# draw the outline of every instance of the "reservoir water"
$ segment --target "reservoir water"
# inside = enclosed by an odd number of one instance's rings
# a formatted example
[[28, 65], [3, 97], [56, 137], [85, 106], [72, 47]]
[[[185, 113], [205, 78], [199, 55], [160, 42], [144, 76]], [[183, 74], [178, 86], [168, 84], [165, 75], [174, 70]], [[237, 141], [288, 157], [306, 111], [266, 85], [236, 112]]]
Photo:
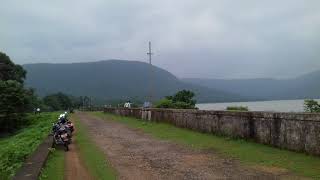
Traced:
[[[196, 107], [197, 107], [201, 110], [224, 110], [229, 106], [244, 106], [248, 107], [250, 111], [266, 111], [287, 112], [303, 112], [304, 110], [304, 99], [300, 99], [298, 100], [281, 100], [265, 101], [245, 102], [240, 102], [220, 103], [209, 103], [197, 104]], [[320, 99], [314, 99], [317, 101], [320, 103]]]

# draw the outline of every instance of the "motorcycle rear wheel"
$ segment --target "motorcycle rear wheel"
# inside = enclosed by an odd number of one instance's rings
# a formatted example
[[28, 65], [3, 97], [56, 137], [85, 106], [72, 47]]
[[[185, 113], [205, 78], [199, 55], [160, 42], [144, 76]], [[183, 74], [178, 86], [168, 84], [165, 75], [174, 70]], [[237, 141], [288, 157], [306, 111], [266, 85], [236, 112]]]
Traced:
[[65, 151], [69, 151], [69, 149], [68, 144], [64, 144], [65, 150]]
[[51, 148], [55, 148], [56, 147], [56, 143], [54, 138], [53, 141]]

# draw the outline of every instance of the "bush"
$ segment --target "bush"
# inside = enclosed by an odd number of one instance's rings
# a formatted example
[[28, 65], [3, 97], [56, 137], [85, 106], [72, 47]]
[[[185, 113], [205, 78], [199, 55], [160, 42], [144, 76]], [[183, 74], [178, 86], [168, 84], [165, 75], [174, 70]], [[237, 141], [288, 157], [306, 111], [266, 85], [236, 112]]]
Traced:
[[162, 99], [156, 103], [156, 107], [159, 108], [166, 108], [185, 109], [195, 109], [195, 106], [196, 102], [193, 98], [195, 94], [192, 92], [187, 90], [183, 90], [178, 92], [173, 96], [167, 96], [166, 98]]
[[304, 101], [304, 108], [305, 112], [312, 112], [310, 113], [315, 112], [320, 112], [320, 104], [316, 101], [312, 99], [307, 99], [305, 100]]
[[174, 108], [174, 104], [173, 101], [165, 98], [163, 99], [162, 99], [156, 103], [156, 107], [159, 108]]
[[249, 111], [248, 107], [242, 106], [229, 106], [225, 109], [228, 111]]

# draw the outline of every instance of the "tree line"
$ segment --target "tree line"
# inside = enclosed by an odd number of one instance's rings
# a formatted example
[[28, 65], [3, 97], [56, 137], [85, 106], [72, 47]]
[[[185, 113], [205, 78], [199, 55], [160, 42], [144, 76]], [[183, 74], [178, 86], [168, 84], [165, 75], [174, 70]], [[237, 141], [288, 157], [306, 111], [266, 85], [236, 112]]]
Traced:
[[78, 108], [82, 106], [88, 105], [88, 101], [89, 97], [75, 97], [71, 96], [61, 93], [57, 93], [46, 96], [41, 98], [35, 94], [35, 90], [31, 88], [26, 87], [24, 83], [27, 73], [22, 66], [15, 64], [11, 61], [10, 57], [4, 53], [0, 52], [0, 134], [3, 133], [11, 132], [18, 129], [27, 124], [28, 124], [26, 116], [28, 112], [34, 112], [35, 108], [39, 108], [43, 111], [50, 111], [65, 110], [74, 108]]
[[7, 132], [16, 129], [25, 123], [25, 113], [30, 109], [32, 104], [31, 101], [35, 98], [33, 89], [24, 88], [24, 82], [26, 75], [26, 71], [19, 65], [14, 64], [6, 54], [0, 52], [0, 132]]

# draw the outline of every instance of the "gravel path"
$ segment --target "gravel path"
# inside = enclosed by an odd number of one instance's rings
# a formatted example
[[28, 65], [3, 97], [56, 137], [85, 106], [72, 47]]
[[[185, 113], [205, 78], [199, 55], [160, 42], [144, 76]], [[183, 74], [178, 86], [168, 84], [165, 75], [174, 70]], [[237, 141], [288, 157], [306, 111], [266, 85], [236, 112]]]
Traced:
[[222, 157], [218, 153], [198, 150], [192, 150], [184, 146], [167, 141], [156, 139], [144, 133], [139, 130], [130, 128], [123, 124], [112, 120], [103, 119], [81, 112], [77, 113], [78, 118], [87, 128], [92, 139], [105, 153], [108, 160], [117, 171], [119, 179], [135, 179], [139, 180], [162, 179], [215, 179], [300, 179], [290, 175], [287, 171], [274, 169], [262, 168], [253, 168], [245, 167], [235, 160]]

